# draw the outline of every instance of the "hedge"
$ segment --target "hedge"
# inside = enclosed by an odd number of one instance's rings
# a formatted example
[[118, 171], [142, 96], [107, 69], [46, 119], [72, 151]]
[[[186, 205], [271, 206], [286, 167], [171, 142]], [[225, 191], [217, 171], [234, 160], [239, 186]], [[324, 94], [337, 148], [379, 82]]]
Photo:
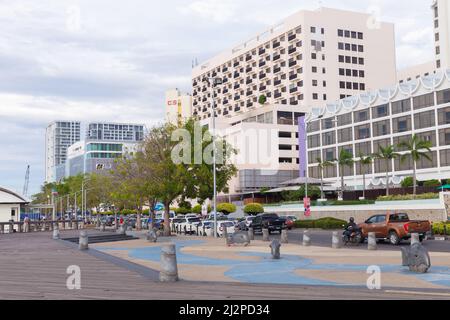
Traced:
[[323, 218], [316, 220], [299, 220], [294, 223], [295, 228], [310, 229], [323, 229], [327, 230], [338, 229], [343, 229], [344, 226], [347, 225], [347, 221], [329, 217], [325, 218]]
[[450, 235], [450, 222], [443, 222], [439, 223], [433, 223], [433, 234], [438, 235]]
[[416, 195], [414, 198], [414, 195], [400, 195], [382, 196], [378, 198], [377, 197], [377, 201], [394, 201], [413, 200], [421, 200], [434, 199], [438, 199], [440, 194], [436, 193], [424, 193], [426, 194], [422, 194]]
[[264, 208], [261, 204], [257, 203], [249, 203], [251, 204], [247, 204], [244, 208], [244, 213], [251, 215], [257, 215], [261, 213], [264, 213]]

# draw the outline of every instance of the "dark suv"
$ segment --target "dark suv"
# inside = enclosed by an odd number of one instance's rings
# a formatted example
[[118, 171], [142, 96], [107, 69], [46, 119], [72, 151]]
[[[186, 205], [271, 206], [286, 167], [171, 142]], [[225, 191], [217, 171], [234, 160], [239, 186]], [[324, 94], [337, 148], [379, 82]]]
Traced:
[[253, 228], [254, 232], [257, 232], [262, 233], [263, 228], [264, 229], [268, 229], [269, 230], [269, 234], [273, 232], [277, 231], [281, 233], [286, 227], [285, 222], [285, 220], [280, 218], [277, 214], [260, 214], [255, 217], [252, 222], [250, 226]]

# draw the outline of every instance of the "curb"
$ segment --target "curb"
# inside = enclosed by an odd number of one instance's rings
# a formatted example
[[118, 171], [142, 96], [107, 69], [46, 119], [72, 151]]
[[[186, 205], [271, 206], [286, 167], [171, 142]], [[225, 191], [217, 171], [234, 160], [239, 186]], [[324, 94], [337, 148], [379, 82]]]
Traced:
[[450, 239], [449, 237], [445, 236], [431, 236], [433, 237], [428, 237], [427, 240], [442, 241], [449, 241]]

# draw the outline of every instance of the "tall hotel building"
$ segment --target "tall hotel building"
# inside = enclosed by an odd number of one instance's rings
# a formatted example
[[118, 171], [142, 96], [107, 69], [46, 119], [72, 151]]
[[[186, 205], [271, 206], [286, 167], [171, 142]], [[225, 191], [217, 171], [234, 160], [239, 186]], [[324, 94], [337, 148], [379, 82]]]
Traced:
[[[214, 88], [214, 102], [217, 114], [217, 125], [229, 141], [245, 136], [248, 129], [256, 128], [268, 131], [276, 131], [272, 136], [274, 140], [265, 142], [275, 148], [269, 167], [277, 170], [266, 169], [259, 164], [241, 163], [237, 165], [239, 171], [238, 175], [230, 184], [230, 194], [237, 194], [258, 191], [262, 188], [278, 187], [279, 183], [298, 177], [299, 154], [298, 118], [316, 107], [322, 106], [328, 102], [355, 95], [370, 89], [382, 87], [397, 82], [394, 31], [393, 24], [375, 21], [370, 15], [326, 8], [321, 8], [315, 11], [301, 11], [289, 17], [279, 24], [264, 31], [247, 41], [230, 49], [195, 67], [192, 72], [193, 86], [193, 116], [204, 124], [211, 125], [212, 107], [211, 109], [212, 89], [205, 78], [220, 77], [224, 83]], [[252, 153], [248, 149], [244, 151], [238, 148], [240, 153]]]
[[81, 123], [76, 121], [55, 121], [48, 126], [46, 130], [45, 153], [46, 160], [45, 161], [45, 169], [46, 183], [54, 182], [64, 176], [64, 165], [67, 159], [67, 153], [69, 146], [79, 141], [80, 141], [81, 129]]
[[450, 15], [450, 5], [448, 0], [435, 0], [432, 5], [434, 17], [434, 35], [435, 43], [436, 65], [436, 69], [445, 69], [450, 68], [450, 23], [449, 19]]

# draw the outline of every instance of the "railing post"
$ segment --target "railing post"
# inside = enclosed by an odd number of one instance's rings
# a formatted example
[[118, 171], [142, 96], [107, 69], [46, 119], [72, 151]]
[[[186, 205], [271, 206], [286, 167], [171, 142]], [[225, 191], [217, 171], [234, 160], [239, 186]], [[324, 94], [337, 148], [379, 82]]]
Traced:
[[0, 224], [0, 234], [4, 234], [5, 232], [4, 224]]

